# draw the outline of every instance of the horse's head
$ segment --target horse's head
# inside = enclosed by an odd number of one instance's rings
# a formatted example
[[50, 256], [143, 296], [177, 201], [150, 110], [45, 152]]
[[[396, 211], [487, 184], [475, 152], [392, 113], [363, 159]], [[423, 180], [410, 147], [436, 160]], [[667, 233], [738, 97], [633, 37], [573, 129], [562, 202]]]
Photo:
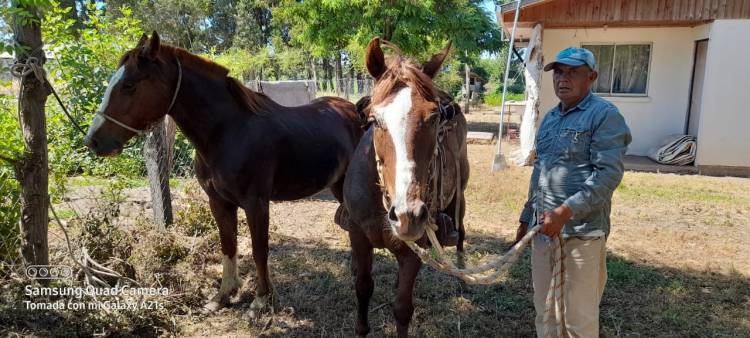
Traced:
[[430, 217], [426, 199], [427, 187], [430, 182], [429, 167], [436, 151], [438, 130], [440, 119], [438, 111], [438, 94], [432, 79], [438, 72], [450, 49], [450, 44], [441, 52], [435, 55], [421, 68], [412, 61], [402, 56], [393, 45], [388, 44], [396, 52], [386, 60], [377, 37], [368, 44], [366, 56], [366, 65], [369, 72], [376, 80], [371, 99], [369, 121], [375, 125], [373, 140], [386, 201], [390, 203], [387, 217], [395, 235], [402, 240], [411, 241], [419, 239], [424, 233]]
[[171, 107], [178, 92], [181, 78], [181, 68], [176, 58], [170, 58], [163, 53], [158, 34], [154, 32], [150, 39], [144, 34], [134, 49], [124, 54], [117, 70], [111, 78], [98, 110], [84, 140], [84, 144], [100, 156], [114, 155], [119, 153], [127, 141], [135, 135], [140, 134], [153, 124], [163, 118]]

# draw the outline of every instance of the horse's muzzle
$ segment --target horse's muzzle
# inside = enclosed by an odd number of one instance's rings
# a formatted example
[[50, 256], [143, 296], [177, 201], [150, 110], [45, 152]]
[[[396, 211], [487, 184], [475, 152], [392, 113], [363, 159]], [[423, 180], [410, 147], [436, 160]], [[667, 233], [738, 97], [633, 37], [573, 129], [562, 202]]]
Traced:
[[121, 153], [123, 147], [121, 142], [112, 137], [95, 137], [88, 134], [84, 139], [83, 143], [87, 147], [93, 151], [97, 156], [113, 156], [117, 155]]
[[418, 203], [414, 203], [412, 207], [408, 208], [405, 212], [397, 213], [395, 207], [391, 207], [388, 213], [388, 219], [394, 233], [398, 238], [404, 241], [415, 241], [421, 238], [424, 234], [425, 228], [429, 219], [429, 211], [427, 207], [423, 202], [419, 201]]

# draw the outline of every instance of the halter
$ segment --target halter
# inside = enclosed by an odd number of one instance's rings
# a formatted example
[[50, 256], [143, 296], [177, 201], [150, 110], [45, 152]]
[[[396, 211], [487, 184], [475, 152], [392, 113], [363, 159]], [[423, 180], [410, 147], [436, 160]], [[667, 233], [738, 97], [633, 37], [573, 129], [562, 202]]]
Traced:
[[[117, 125], [140, 136], [146, 133], [146, 132], [150, 127], [140, 130], [132, 127], [110, 116], [106, 115], [101, 111], [96, 111], [96, 114]], [[182, 73], [182, 68], [179, 59], [175, 59], [177, 64], [178, 72], [178, 76], [176, 88], [167, 111], [168, 114], [173, 107], [176, 101], [176, 99], [181, 87]]]

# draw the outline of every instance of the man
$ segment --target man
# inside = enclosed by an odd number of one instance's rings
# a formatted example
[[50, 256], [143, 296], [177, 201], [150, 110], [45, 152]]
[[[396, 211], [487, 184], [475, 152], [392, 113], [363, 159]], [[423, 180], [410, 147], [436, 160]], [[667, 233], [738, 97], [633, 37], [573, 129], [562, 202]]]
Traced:
[[546, 114], [540, 126], [535, 145], [537, 155], [530, 183], [528, 198], [523, 210], [517, 232], [517, 241], [526, 233], [530, 224], [542, 224], [541, 230], [532, 243], [532, 274], [536, 315], [535, 322], [538, 337], [545, 337], [543, 320], [547, 294], [553, 270], [554, 237], [559, 236], [562, 245], [563, 285], [563, 335], [567, 337], [599, 337], [599, 305], [606, 281], [605, 243], [610, 230], [610, 211], [612, 194], [622, 179], [624, 170], [622, 158], [632, 137], [624, 119], [614, 105], [592, 93], [591, 88], [598, 75], [593, 54], [584, 48], [567, 48], [558, 54], [555, 61], [545, 66], [544, 71], [553, 70], [554, 89], [560, 103]]

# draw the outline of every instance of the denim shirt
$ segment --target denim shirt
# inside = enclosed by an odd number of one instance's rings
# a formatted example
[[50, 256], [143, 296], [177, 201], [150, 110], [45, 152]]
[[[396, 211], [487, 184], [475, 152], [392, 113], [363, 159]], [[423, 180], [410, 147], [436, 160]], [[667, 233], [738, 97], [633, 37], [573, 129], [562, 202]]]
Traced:
[[537, 156], [530, 182], [528, 198], [519, 221], [534, 225], [543, 211], [549, 211], [563, 204], [567, 205], [573, 212], [573, 217], [563, 226], [562, 233], [563, 237], [578, 236], [608, 236], [610, 228], [610, 214], [612, 194], [621, 181], [624, 171], [623, 156], [632, 139], [628, 126], [617, 108], [607, 101], [590, 93], [577, 105], [564, 113], [559, 104], [545, 115], [539, 129], [535, 145]]

